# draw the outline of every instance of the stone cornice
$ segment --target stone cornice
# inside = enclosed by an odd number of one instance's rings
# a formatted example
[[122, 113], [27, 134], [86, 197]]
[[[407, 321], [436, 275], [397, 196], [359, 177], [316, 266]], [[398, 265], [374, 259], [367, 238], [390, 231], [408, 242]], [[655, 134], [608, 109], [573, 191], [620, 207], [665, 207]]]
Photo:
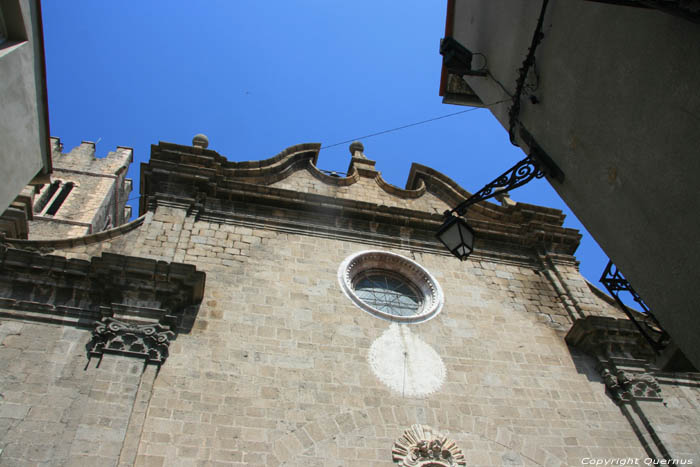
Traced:
[[[307, 170], [316, 178], [330, 185], [351, 185], [364, 175], [356, 168], [346, 177], [330, 177], [319, 171], [315, 166], [320, 144], [304, 144], [293, 146], [271, 158], [259, 161], [230, 162], [215, 152], [198, 147], [161, 143], [153, 147], [149, 164], [142, 164], [140, 210], [142, 214], [159, 203], [176, 203], [209, 215], [215, 212], [219, 216], [253, 213], [260, 218], [282, 216], [308, 220], [311, 225], [325, 224], [332, 226], [357, 220], [353, 226], [356, 230], [365, 229], [373, 231], [382, 230], [400, 237], [399, 228], [411, 228], [420, 240], [433, 242], [439, 247], [432, 235], [443, 221], [442, 214], [420, 211], [279, 188], [269, 185], [299, 170]], [[480, 242], [494, 241], [517, 247], [529, 248], [536, 246], [550, 251], [571, 255], [577, 247], [580, 237], [577, 231], [561, 227], [564, 216], [557, 210], [524, 204], [506, 207], [484, 202], [470, 209], [468, 217], [476, 231]], [[418, 164], [414, 164], [405, 190], [386, 183], [376, 171], [372, 176], [387, 195], [407, 199], [421, 197], [427, 190], [452, 206], [470, 195], [446, 176]], [[371, 161], [357, 159], [364, 164]], [[360, 166], [359, 162], [350, 167]]]
[[565, 339], [568, 344], [602, 360], [615, 359], [632, 359], [642, 361], [654, 361], [655, 353], [635, 326], [633, 322], [627, 319], [618, 319], [600, 316], [587, 316], [586, 318], [577, 320], [567, 334]]
[[100, 242], [121, 236], [137, 228], [143, 224], [148, 215], [144, 215], [130, 222], [126, 223], [114, 228], [78, 237], [73, 237], [60, 239], [40, 240], [31, 240], [8, 238], [2, 239], [1, 243], [25, 250], [32, 250], [46, 252], [61, 248], [70, 248], [82, 245], [88, 245]]
[[82, 175], [87, 175], [97, 177], [113, 179], [114, 180], [118, 178], [119, 169], [124, 170], [122, 165], [116, 172], [115, 174], [107, 174], [99, 172], [93, 171], [89, 171], [60, 167], [54, 167], [54, 179], [61, 179], [61, 177], [57, 175], [60, 172]]
[[420, 198], [426, 191], [426, 185], [421, 180], [415, 189], [402, 189], [385, 181], [380, 173], [375, 179], [378, 185], [386, 192], [398, 197], [406, 199], [411, 199]]
[[36, 252], [4, 247], [0, 252], [0, 304], [3, 316], [74, 325], [80, 327], [93, 327], [95, 323], [107, 318], [112, 318], [135, 325], [158, 324], [175, 333], [190, 332], [204, 291], [205, 274], [190, 265], [105, 253], [100, 257], [94, 257], [89, 261], [42, 254]]

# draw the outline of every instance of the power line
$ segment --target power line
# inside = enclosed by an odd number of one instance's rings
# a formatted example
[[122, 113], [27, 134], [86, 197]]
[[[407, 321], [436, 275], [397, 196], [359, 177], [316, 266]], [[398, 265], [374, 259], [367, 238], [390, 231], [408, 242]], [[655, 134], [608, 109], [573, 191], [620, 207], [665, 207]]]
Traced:
[[[429, 119], [385, 130], [362, 136], [350, 139], [340, 142], [320, 147], [320, 149], [326, 149], [356, 141], [372, 137], [397, 131], [407, 128], [454, 116], [470, 112], [481, 109], [482, 107], [471, 107], [468, 109], [464, 110]], [[506, 99], [484, 106], [484, 107], [488, 107], [505, 102], [510, 101], [510, 99]]]
[[[372, 137], [397, 131], [411, 127], [447, 118], [481, 109], [483, 107], [470, 107], [468, 109], [428, 119], [381, 131], [358, 137], [344, 141], [321, 147], [320, 149], [326, 149], [356, 141]], [[483, 106], [486, 108], [505, 102], [510, 101], [510, 99], [505, 99]], [[88, 210], [70, 214], [72, 217], [92, 210]], [[138, 199], [141, 195], [127, 199], [126, 202]]]

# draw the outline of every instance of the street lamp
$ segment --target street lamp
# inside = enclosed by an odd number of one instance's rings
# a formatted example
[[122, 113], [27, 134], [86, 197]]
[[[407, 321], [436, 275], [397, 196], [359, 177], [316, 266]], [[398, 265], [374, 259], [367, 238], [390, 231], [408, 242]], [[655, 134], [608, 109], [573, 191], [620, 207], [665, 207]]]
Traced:
[[472, 253], [474, 240], [474, 231], [463, 218], [453, 215], [451, 211], [445, 211], [446, 220], [436, 235], [453, 255], [463, 261]]
[[543, 151], [533, 148], [531, 154], [516, 164], [511, 168], [493, 181], [451, 210], [445, 211], [445, 221], [436, 234], [437, 237], [453, 255], [462, 261], [466, 260], [473, 250], [475, 235], [473, 228], [469, 225], [463, 217], [470, 205], [493, 197], [501, 193], [521, 186], [536, 178], [542, 178], [547, 174], [561, 180], [564, 176]]

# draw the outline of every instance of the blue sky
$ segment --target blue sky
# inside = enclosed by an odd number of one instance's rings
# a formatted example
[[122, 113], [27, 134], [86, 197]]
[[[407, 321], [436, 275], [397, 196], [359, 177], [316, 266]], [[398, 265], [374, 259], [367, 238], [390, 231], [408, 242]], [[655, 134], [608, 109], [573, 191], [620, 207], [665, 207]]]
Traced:
[[[319, 142], [324, 146], [466, 109], [443, 104], [438, 94], [441, 60], [438, 41], [443, 37], [446, 2], [401, 2], [376, 1], [331, 2], [318, 0], [268, 1], [241, 0], [108, 2], [72, 1], [43, 3], [51, 135], [61, 138], [67, 151], [84, 140], [97, 142], [98, 155], [104, 155], [118, 145], [134, 147], [135, 161], [128, 175], [136, 182], [132, 198], [138, 195], [139, 165], [150, 157], [150, 145], [162, 141], [189, 145], [194, 134], [203, 133], [209, 137], [211, 148], [233, 161], [265, 159], [296, 143]], [[507, 133], [486, 108], [362, 140], [368, 157], [375, 160], [386, 181], [404, 187], [412, 161], [427, 165], [446, 174], [473, 193], [524, 157], [520, 149], [510, 145]], [[596, 285], [608, 259], [545, 180], [537, 180], [511, 193], [513, 200], [563, 209], [567, 215], [565, 226], [581, 230], [584, 237], [577, 253], [583, 275]], [[319, 168], [346, 171], [349, 161], [348, 143], [320, 151]], [[137, 213], [137, 199], [131, 203]]]

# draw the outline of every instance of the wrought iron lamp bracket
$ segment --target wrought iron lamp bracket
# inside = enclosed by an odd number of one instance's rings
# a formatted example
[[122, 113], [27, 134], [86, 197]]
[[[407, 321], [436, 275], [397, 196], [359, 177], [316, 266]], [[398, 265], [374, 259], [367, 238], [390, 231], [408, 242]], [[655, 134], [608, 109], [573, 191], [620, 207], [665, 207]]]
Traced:
[[467, 210], [471, 205], [488, 199], [523, 185], [535, 178], [542, 178], [546, 175], [551, 178], [563, 181], [563, 174], [541, 149], [532, 141], [529, 155], [464, 201], [454, 208], [444, 212], [444, 222], [436, 234], [437, 237], [454, 256], [463, 261], [472, 253], [474, 244], [475, 232], [462, 217], [466, 214]]
[[[615, 300], [621, 309], [635, 325], [640, 332], [657, 354], [666, 347], [669, 337], [644, 301], [633, 288], [614, 263], [610, 260], [605, 269], [601, 277], [600, 281]], [[644, 319], [637, 318], [622, 301], [619, 295], [620, 292], [628, 292], [634, 300], [643, 310]]]
[[449, 217], [455, 213], [459, 216], [463, 216], [466, 212], [469, 206], [496, 196], [500, 193], [505, 192], [521, 186], [536, 178], [543, 178], [546, 173], [546, 168], [538, 159], [531, 154], [517, 163], [515, 165], [461, 203], [453, 209], [445, 212], [445, 216]]

